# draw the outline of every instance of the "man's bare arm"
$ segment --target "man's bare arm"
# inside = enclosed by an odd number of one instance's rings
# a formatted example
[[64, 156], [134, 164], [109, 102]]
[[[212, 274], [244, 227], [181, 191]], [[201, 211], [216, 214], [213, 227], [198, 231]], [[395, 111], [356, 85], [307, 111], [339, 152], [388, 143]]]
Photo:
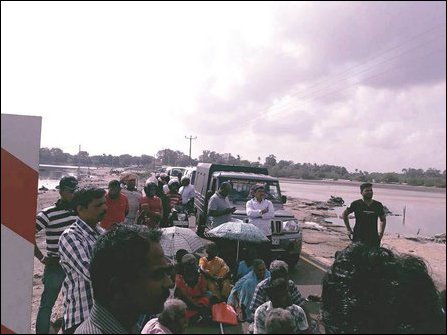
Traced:
[[385, 229], [386, 225], [386, 217], [387, 216], [384, 215], [380, 216], [379, 231], [379, 239], [381, 240], [384, 234]]
[[342, 214], [343, 220], [349, 234], [350, 235], [354, 234], [350, 226], [349, 219], [349, 214], [347, 209], [345, 209]]

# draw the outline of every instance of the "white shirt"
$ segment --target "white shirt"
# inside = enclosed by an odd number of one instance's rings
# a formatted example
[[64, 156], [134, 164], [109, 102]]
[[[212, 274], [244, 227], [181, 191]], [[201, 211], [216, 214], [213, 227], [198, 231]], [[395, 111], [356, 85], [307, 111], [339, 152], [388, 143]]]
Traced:
[[182, 196], [182, 204], [186, 204], [191, 198], [194, 198], [195, 194], [195, 190], [193, 185], [190, 184], [185, 187], [186, 186], [182, 186], [179, 191], [179, 192]]
[[[260, 202], [257, 201], [255, 197], [246, 203], [246, 209], [247, 215], [251, 222], [259, 228], [268, 236], [272, 235], [271, 230], [270, 220], [274, 218], [275, 212], [272, 202], [268, 200], [264, 199]], [[261, 215], [261, 210], [268, 208], [267, 212]]]
[[[231, 208], [231, 204], [227, 195], [225, 198], [220, 195], [220, 193], [216, 192], [210, 199], [208, 203], [208, 211], [213, 210], [221, 211], [228, 208]], [[212, 223], [213, 228], [219, 226], [219, 225], [227, 222], [232, 221], [232, 213], [214, 217], [212, 216], [208, 216], [209, 219]]]
[[139, 207], [139, 200], [141, 197], [141, 192], [136, 189], [132, 191], [130, 191], [127, 189], [122, 189], [121, 192], [128, 198], [129, 206], [129, 211], [126, 217], [128, 220], [129, 218], [129, 223], [133, 223], [136, 217]]
[[[293, 317], [294, 329], [294, 333], [303, 333], [309, 328], [309, 324], [305, 313], [303, 309], [297, 305], [292, 304], [292, 305], [286, 307], [285, 309], [291, 313]], [[266, 334], [266, 327], [265, 322], [269, 311], [273, 309], [271, 301], [268, 301], [258, 307], [255, 312], [254, 321], [254, 334]]]

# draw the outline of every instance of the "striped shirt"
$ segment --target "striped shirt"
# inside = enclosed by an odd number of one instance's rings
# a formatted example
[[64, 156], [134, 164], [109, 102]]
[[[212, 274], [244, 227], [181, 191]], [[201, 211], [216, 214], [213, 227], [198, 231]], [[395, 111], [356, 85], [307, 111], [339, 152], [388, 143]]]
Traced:
[[181, 199], [182, 199], [180, 194], [178, 193], [173, 193], [169, 192], [168, 194], [167, 192], [167, 196], [169, 200], [169, 205], [170, 209], [175, 208], [173, 207], [181, 204]]
[[59, 240], [59, 252], [61, 265], [66, 275], [63, 285], [64, 303], [64, 328], [68, 329], [81, 323], [86, 319], [93, 304], [93, 292], [89, 272], [90, 258], [95, 244], [100, 235], [99, 231], [92, 228], [79, 218], [77, 218], [76, 222], [63, 232]]
[[95, 301], [91, 310], [89, 317], [76, 329], [75, 334], [127, 334], [130, 332], [125, 329], [113, 315], [105, 308]]
[[[271, 277], [269, 277], [260, 282], [256, 287], [250, 306], [250, 309], [253, 316], [255, 313], [257, 308], [261, 305], [269, 300], [267, 296], [267, 288], [270, 284], [271, 280]], [[306, 299], [302, 296], [294, 282], [290, 279], [288, 282], [288, 290], [291, 298], [291, 302], [296, 305], [300, 306], [306, 302]]]
[[47, 257], [55, 258], [59, 258], [58, 245], [59, 238], [64, 231], [76, 221], [76, 213], [60, 199], [54, 204], [54, 205], [44, 209], [36, 215], [36, 233], [44, 229], [45, 229], [47, 250]]

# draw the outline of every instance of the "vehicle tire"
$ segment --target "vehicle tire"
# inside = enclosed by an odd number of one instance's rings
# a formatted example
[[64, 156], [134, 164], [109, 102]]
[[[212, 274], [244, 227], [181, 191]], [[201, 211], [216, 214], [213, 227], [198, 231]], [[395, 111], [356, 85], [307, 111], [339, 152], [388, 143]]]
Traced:
[[203, 214], [198, 214], [196, 217], [196, 234], [201, 237], [203, 238], [204, 237], [205, 225], [205, 219]]
[[284, 256], [284, 261], [288, 264], [289, 270], [293, 269], [297, 264], [299, 260], [300, 256], [300, 254], [288, 254]]

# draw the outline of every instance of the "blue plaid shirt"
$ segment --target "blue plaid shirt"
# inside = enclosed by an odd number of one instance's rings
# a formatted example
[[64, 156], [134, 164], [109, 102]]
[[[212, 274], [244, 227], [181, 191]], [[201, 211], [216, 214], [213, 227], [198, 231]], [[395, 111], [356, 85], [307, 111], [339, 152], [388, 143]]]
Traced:
[[[251, 301], [250, 308], [252, 315], [254, 315], [258, 307], [264, 303], [270, 300], [267, 296], [267, 288], [270, 284], [271, 280], [271, 277], [269, 277], [260, 282], [256, 287], [253, 297]], [[290, 279], [288, 282], [288, 290], [291, 298], [291, 302], [296, 305], [300, 306], [306, 302], [306, 299], [302, 296], [294, 282]], [[251, 321], [253, 320], [248, 320]]]
[[63, 232], [59, 240], [59, 252], [61, 265], [66, 275], [63, 285], [64, 303], [64, 329], [68, 329], [81, 323], [89, 316], [89, 312], [93, 304], [93, 291], [90, 278], [89, 268], [91, 255], [95, 244], [100, 235], [99, 231], [92, 228], [79, 218], [77, 218], [76, 222]]

